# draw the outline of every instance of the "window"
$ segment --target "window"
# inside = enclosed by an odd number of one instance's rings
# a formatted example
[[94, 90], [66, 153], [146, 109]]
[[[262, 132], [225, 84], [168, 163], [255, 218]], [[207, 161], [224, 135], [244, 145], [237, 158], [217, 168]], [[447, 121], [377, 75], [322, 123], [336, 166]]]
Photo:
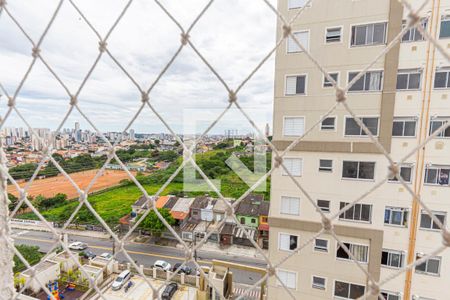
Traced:
[[441, 16], [441, 22], [439, 38], [449, 38], [450, 36], [450, 16], [446, 15], [448, 16]]
[[305, 128], [305, 121], [304, 117], [284, 117], [283, 135], [286, 136], [300, 136], [304, 134]]
[[306, 75], [298, 75], [294, 76], [287, 76], [286, 79], [286, 86], [285, 95], [304, 95], [306, 91]]
[[298, 236], [288, 234], [280, 233], [279, 236], [279, 250], [292, 251], [298, 248]]
[[[418, 41], [422, 41], [425, 39], [416, 27], [413, 28], [410, 28], [404, 35], [402, 38], [402, 42], [409, 42]], [[428, 18], [422, 18], [421, 20], [421, 24], [424, 29], [427, 30], [428, 22]], [[407, 25], [407, 21], [405, 20], [403, 20], [402, 24], [403, 30]]]
[[439, 68], [441, 69], [436, 69], [435, 73], [434, 86], [435, 89], [443, 89], [450, 88], [450, 68]]
[[[299, 32], [294, 32], [293, 34], [299, 43], [299, 44], [303, 46], [303, 48], [307, 50], [309, 46], [309, 31], [303, 31]], [[303, 52], [303, 50], [299, 47], [294, 39], [290, 36], [289, 35], [287, 42], [287, 52], [290, 53], [294, 53]]]
[[[370, 222], [371, 220], [372, 205], [366, 204], [362, 204], [358, 203], [356, 204], [355, 204], [344, 212], [339, 216], [339, 219], [346, 220], [361, 221], [366, 222]], [[344, 208], [345, 206], [349, 204], [349, 203], [344, 202], [340, 202], [340, 209]]]
[[324, 131], [334, 131], [335, 129], [335, 124], [336, 118], [334, 117], [328, 117], [324, 119], [321, 124], [321, 130]]
[[352, 26], [351, 41], [351, 46], [367, 46], [385, 44], [387, 23], [379, 23], [360, 25]]
[[267, 223], [268, 221], [268, 217], [261, 217], [261, 222], [263, 223]]
[[320, 159], [319, 162], [319, 171], [328, 172], [332, 172], [332, 165], [333, 161], [328, 159]]
[[[283, 164], [292, 176], [301, 176], [302, 172], [302, 159], [300, 158], [284, 158], [283, 160]], [[283, 168], [283, 175], [287, 176], [288, 174]]]
[[426, 184], [431, 184], [448, 186], [449, 182], [450, 166], [445, 166], [441, 167], [437, 166], [426, 166], [425, 173], [425, 179], [424, 179]]
[[[433, 275], [439, 275], [440, 271], [441, 257], [432, 257], [422, 263], [416, 266], [415, 269], [417, 273], [421, 273]], [[416, 256], [416, 260], [419, 260], [422, 256], [421, 254], [417, 254]]]
[[240, 223], [243, 224], [245, 224], [245, 218], [243, 217], [240, 218]]
[[401, 226], [405, 226], [406, 228], [408, 221], [409, 211], [407, 208], [393, 207], [388, 206], [385, 208], [384, 223], [385, 224]]
[[[350, 253], [354, 256], [356, 260], [360, 262], [367, 263], [368, 261], [368, 246], [364, 245], [360, 245], [348, 243], [342, 243], [346, 246]], [[336, 257], [342, 259], [353, 260], [340, 244], [338, 244], [336, 253]]]
[[397, 84], [396, 86], [397, 90], [419, 90], [421, 87], [421, 75], [422, 71], [419, 69], [409, 69], [407, 70], [399, 70], [397, 74]]
[[[422, 211], [421, 214], [420, 224], [420, 228], [425, 229], [427, 229], [440, 230], [440, 229], [437, 223], [430, 217], [426, 211]], [[444, 212], [437, 212], [433, 211], [433, 216], [435, 216], [445, 227], [446, 219], [446, 213]]]
[[307, 0], [288, 0], [288, 9], [292, 9], [301, 8], [306, 5]]
[[297, 285], [297, 274], [298, 273], [289, 271], [283, 270], [277, 270], [277, 274], [280, 281], [278, 281], [278, 282], [279, 285], [283, 284], [288, 288], [292, 289], [296, 289]]
[[[350, 117], [346, 117], [345, 124], [345, 135], [348, 136], [365, 136], [367, 135], [363, 128], [359, 126], [355, 119]], [[362, 122], [372, 134], [373, 135], [377, 136], [378, 134], [378, 128], [379, 118], [377, 117], [359, 117]]]
[[[435, 118], [437, 119], [432, 119], [430, 122], [430, 135], [434, 133], [434, 132], [438, 130], [443, 126], [448, 123], [449, 120], [448, 119], [440, 118]], [[436, 137], [450, 137], [450, 127], [447, 127], [447, 128], [439, 133]]]
[[405, 254], [401, 251], [392, 250], [388, 250], [384, 249], [383, 251], [382, 249], [381, 265], [397, 268], [401, 268], [403, 267]]
[[[333, 85], [331, 81], [330, 82], [326, 76], [324, 76], [323, 82], [323, 86], [324, 88], [329, 87], [333, 87]], [[337, 83], [338, 83], [339, 73], [335, 72], [336, 73], [328, 73], [329, 76]]]
[[296, 197], [292, 197], [282, 196], [281, 199], [281, 214], [298, 215], [299, 215], [300, 198]]
[[333, 27], [331, 28], [327, 28], [326, 31], [326, 43], [332, 43], [339, 42], [341, 41], [342, 33], [342, 27]]
[[252, 224], [255, 224], [256, 223], [256, 219], [252, 218], [251, 221]]
[[395, 293], [386, 291], [382, 291], [381, 294], [385, 300], [401, 300], [401, 298], [400, 293]]
[[320, 211], [326, 212], [330, 212], [330, 201], [328, 200], [317, 200], [317, 203], [318, 207], [322, 210]]
[[[381, 91], [382, 87], [382, 85], [383, 71], [368, 71], [352, 85], [349, 89], [350, 92], [355, 91]], [[358, 72], [349, 72], [348, 77], [348, 82], [350, 82], [360, 73]]]
[[318, 289], [325, 290], [326, 288], [326, 279], [322, 277], [314, 276], [313, 275], [312, 282], [312, 287]]
[[[403, 180], [408, 183], [411, 183], [412, 177], [412, 166], [402, 165], [404, 166], [400, 166], [400, 175]], [[398, 182], [398, 178], [396, 176], [392, 176], [389, 180], [391, 182]]]
[[324, 239], [316, 238], [315, 241], [314, 246], [314, 250], [320, 252], [328, 252], [328, 240]]
[[375, 162], [344, 161], [343, 164], [343, 171], [342, 176], [343, 178], [362, 179], [369, 179], [374, 180]]
[[416, 124], [417, 122], [415, 118], [394, 118], [393, 123], [392, 136], [399, 137], [415, 137], [416, 135]]
[[334, 296], [345, 299], [357, 299], [361, 297], [365, 294], [365, 286], [335, 280], [335, 284], [334, 291]]

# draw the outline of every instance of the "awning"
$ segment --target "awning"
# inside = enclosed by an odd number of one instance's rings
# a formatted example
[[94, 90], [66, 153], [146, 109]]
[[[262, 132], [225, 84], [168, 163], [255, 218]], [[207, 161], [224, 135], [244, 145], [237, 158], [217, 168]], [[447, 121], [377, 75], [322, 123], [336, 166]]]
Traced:
[[258, 228], [260, 231], [269, 231], [269, 224], [260, 224]]
[[[250, 228], [248, 227], [244, 229], [240, 227], [236, 227], [234, 231], [234, 236], [237, 238], [250, 238], [254, 240], [255, 239], [256, 229], [254, 228]], [[246, 233], [247, 231], [247, 235]]]

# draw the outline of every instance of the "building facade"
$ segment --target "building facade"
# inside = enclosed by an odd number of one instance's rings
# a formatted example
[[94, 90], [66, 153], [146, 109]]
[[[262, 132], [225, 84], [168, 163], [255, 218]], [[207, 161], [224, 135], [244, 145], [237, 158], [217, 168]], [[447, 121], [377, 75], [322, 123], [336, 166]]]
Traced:
[[[411, 29], [402, 36], [402, 40], [376, 62], [349, 90], [346, 101], [392, 157], [397, 162], [420, 144], [435, 130], [450, 119], [450, 64], [431, 42], [426, 41], [416, 29]], [[330, 234], [313, 237], [322, 228], [319, 214], [314, 206], [282, 169], [278, 168], [272, 175], [269, 222], [270, 228], [269, 253], [271, 261], [279, 261], [310, 239], [315, 238], [312, 243], [291, 257], [277, 269], [278, 276], [297, 299], [356, 299], [369, 289], [365, 275], [348, 256]], [[341, 104], [335, 111], [314, 128], [285, 156], [283, 163], [320, 209], [330, 217], [388, 177], [389, 163]], [[408, 192], [395, 178], [391, 178], [333, 222], [335, 233], [376, 281], [390, 276], [405, 266], [442, 245], [441, 231]], [[346, 0], [336, 1], [314, 0], [292, 24], [292, 32], [329, 73], [339, 86], [345, 87], [351, 79], [373, 61], [400, 32], [407, 21], [409, 12], [396, 0]], [[336, 102], [336, 94], [332, 85], [301, 49], [289, 38], [276, 52], [273, 143], [281, 151], [315, 125]], [[449, 184], [450, 162], [450, 130], [449, 128], [401, 164], [401, 175], [413, 191], [421, 194], [423, 201], [445, 225], [450, 209], [450, 188]], [[383, 295], [388, 300], [448, 299], [448, 293], [443, 293], [450, 281], [450, 252], [446, 250], [408, 272], [391, 280], [381, 287]], [[445, 49], [450, 49], [450, 2], [435, 0], [429, 2], [419, 13], [421, 20], [427, 31]], [[278, 9], [289, 21], [307, 1], [299, 0], [278, 0]], [[268, 285], [269, 300], [290, 296], [272, 276]], [[282, 22], [278, 21], [277, 40], [283, 36]], [[411, 0], [412, 7], [419, 8], [424, 1]], [[378, 299], [373, 295], [367, 299]]]

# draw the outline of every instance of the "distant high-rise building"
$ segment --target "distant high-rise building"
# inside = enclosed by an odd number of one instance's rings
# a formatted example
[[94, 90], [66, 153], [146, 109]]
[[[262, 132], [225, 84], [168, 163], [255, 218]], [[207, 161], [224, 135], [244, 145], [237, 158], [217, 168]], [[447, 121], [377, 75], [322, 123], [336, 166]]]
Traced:
[[135, 130], [134, 129], [130, 129], [130, 140], [134, 141], [135, 139]]
[[265, 130], [265, 135], [267, 138], [270, 134], [270, 127], [268, 123], [266, 123]]
[[[390, 278], [380, 287], [382, 299], [409, 300], [430, 299], [441, 300], [450, 298], [447, 288], [450, 281], [450, 251], [432, 252], [442, 244], [442, 233], [435, 219], [448, 226], [450, 190], [450, 129], [440, 133], [437, 138], [415, 151], [435, 130], [450, 120], [450, 62], [415, 27], [405, 31], [399, 43], [393, 43], [389, 52], [380, 55], [410, 21], [409, 12], [398, 0], [342, 0], [338, 1], [313, 1], [291, 25], [292, 33], [340, 86], [345, 87], [361, 71], [370, 66], [368, 70], [348, 91], [347, 103], [393, 159], [398, 162], [408, 153], [413, 152], [399, 167], [402, 178], [412, 190], [421, 194], [421, 199], [432, 212], [434, 219], [430, 217], [416, 199], [392, 176], [383, 183], [388, 174], [389, 162], [342, 104], [313, 128], [336, 102], [336, 94], [332, 84], [291, 37], [279, 47], [276, 52], [273, 143], [279, 152], [284, 151], [291, 142], [308, 133], [283, 159], [284, 165], [295, 181], [280, 167], [271, 176], [269, 259], [274, 263], [291, 256], [276, 269], [279, 280], [288, 288], [289, 294], [274, 277], [269, 278], [268, 299], [371, 299], [379, 299], [379, 294], [364, 296], [372, 284], [353, 260], [359, 261], [361, 267], [377, 282]], [[410, 0], [414, 10], [425, 4], [412, 19], [419, 22], [440, 47], [448, 52], [450, 33], [450, 1], [428, 1]], [[308, 1], [280, 0], [277, 8], [286, 20], [291, 20]], [[342, 245], [329, 233], [316, 234], [322, 229], [320, 212], [333, 219], [333, 229]], [[425, 255], [432, 256], [402, 273], [398, 271], [412, 264]], [[342, 213], [338, 212], [357, 199], [358, 203]], [[278, 39], [283, 36], [282, 23], [278, 21]], [[296, 185], [301, 185], [308, 195], [300, 191]], [[371, 189], [370, 195], [359, 199]], [[312, 245], [305, 245], [311, 239]]]

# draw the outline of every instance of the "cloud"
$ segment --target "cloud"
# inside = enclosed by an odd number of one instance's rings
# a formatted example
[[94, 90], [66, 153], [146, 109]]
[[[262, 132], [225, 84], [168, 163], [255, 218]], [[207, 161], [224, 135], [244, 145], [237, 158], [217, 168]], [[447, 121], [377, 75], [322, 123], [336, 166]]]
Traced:
[[[190, 40], [231, 89], [235, 89], [252, 71], [275, 44], [275, 32], [276, 16], [263, 1], [216, 0], [198, 21], [190, 34]], [[180, 46], [180, 30], [155, 2], [135, 0], [108, 39], [108, 49], [143, 90], [147, 90]], [[151, 103], [177, 132], [182, 132], [184, 109], [222, 110], [228, 105], [227, 92], [223, 85], [198, 56], [191, 47], [187, 46], [181, 52], [150, 94]], [[97, 36], [82, 19], [69, 1], [65, 1], [41, 46], [41, 55], [67, 87], [72, 94], [76, 93], [99, 53]], [[79, 95], [79, 107], [102, 131], [123, 130], [141, 105], [139, 90], [109, 56], [105, 52]], [[56, 128], [69, 108], [69, 97], [65, 90], [39, 60], [33, 68], [17, 99], [17, 106], [33, 127]], [[9, 94], [13, 94], [32, 60], [31, 53], [32, 45], [4, 11], [0, 18], [0, 81]], [[266, 122], [270, 122], [273, 97], [273, 81], [274, 59], [272, 56], [239, 93], [239, 102], [247, 109], [258, 108], [258, 115], [252, 116], [262, 128]], [[34, 0], [8, 1], [8, 9], [35, 42], [39, 39], [59, 1], [51, 0], [39, 0], [39, 7]], [[103, 38], [127, 2], [116, 0], [73, 0]], [[208, 2], [203, 0], [179, 1], [160, 1], [184, 28], [188, 28]], [[132, 127], [138, 132], [166, 132], [163, 125], [149, 109], [145, 108]], [[84, 128], [90, 127], [80, 114], [74, 111], [64, 127], [73, 127], [73, 122], [79, 121]], [[232, 125], [222, 121], [213, 132], [221, 133]], [[23, 126], [14, 114], [5, 126]], [[7, 110], [5, 97], [1, 97], [0, 103], [2, 115]]]

